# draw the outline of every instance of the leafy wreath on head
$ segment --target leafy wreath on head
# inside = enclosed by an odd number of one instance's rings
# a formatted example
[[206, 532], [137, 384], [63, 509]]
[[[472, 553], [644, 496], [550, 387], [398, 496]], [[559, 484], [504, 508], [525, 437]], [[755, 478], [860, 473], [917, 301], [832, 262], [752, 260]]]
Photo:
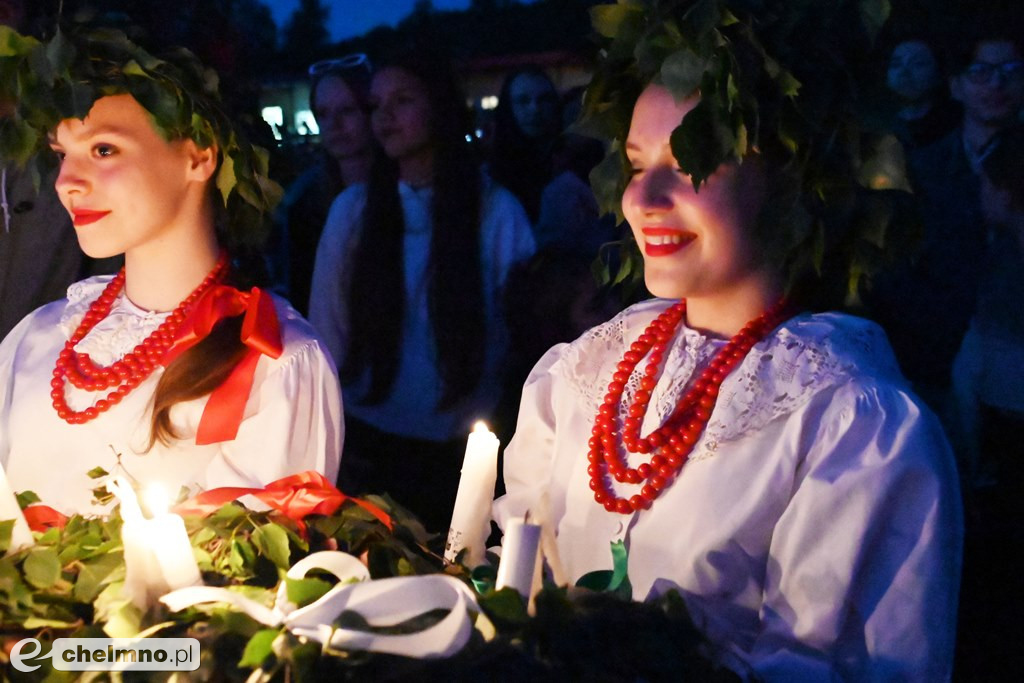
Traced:
[[129, 93], [148, 111], [155, 126], [165, 139], [191, 139], [203, 148], [216, 144], [222, 156], [215, 182], [226, 210], [225, 237], [228, 247], [249, 248], [261, 244], [266, 235], [266, 221], [282, 194], [282, 188], [268, 176], [269, 156], [266, 150], [250, 143], [240, 131], [234, 127], [221, 107], [216, 72], [205, 68], [193, 54], [182, 47], [158, 58], [131, 40], [121, 30], [81, 27], [58, 31], [46, 42], [22, 35], [8, 27], [0, 26], [0, 101], [14, 102], [14, 115], [0, 121], [0, 157], [29, 168], [37, 184], [55, 160], [48, 147], [48, 136], [63, 119], [84, 118], [99, 97]]
[[[670, 137], [673, 154], [697, 190], [721, 164], [755, 152], [781, 159], [797, 190], [766, 208], [761, 228], [773, 231], [765, 258], [783, 265], [791, 288], [811, 277], [819, 297], [804, 297], [813, 308], [856, 303], [862, 279], [891, 259], [894, 250], [913, 238], [915, 222], [902, 214], [906, 197], [901, 150], [891, 137], [864, 133], [857, 77], [851, 67], [866, 63], [875, 37], [887, 18], [889, 3], [885, 0], [622, 0], [591, 8], [593, 26], [603, 46], [593, 78], [586, 91], [578, 131], [609, 142], [608, 156], [591, 172], [591, 183], [602, 213], [613, 213], [622, 223], [621, 198], [629, 177], [624, 145], [635, 102], [646, 85], [660, 82], [679, 100], [699, 91], [700, 103], [685, 116]], [[620, 245], [618, 272], [604, 268], [604, 281], [635, 287], [642, 278], [642, 260], [631, 234]]]

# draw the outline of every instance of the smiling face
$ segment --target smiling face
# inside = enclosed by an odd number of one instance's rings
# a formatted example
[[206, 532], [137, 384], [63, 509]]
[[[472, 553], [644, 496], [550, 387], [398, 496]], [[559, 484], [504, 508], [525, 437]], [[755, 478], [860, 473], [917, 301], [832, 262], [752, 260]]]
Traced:
[[341, 77], [327, 75], [317, 84], [314, 111], [320, 129], [320, 133], [323, 146], [330, 155], [337, 160], [360, 156], [368, 153], [372, 139], [368, 112], [363, 109], [354, 93]]
[[91, 257], [102, 258], [160, 245], [175, 236], [195, 233], [207, 201], [207, 184], [216, 167], [216, 148], [199, 149], [192, 140], [165, 141], [154, 127], [146, 110], [131, 95], [116, 95], [98, 99], [85, 118], [61, 121], [51, 137], [51, 145], [62, 161], [56, 187], [60, 200], [71, 215], [82, 250]]
[[373, 112], [371, 118], [373, 132], [388, 157], [401, 163], [413, 157], [429, 154], [432, 145], [431, 112], [430, 97], [425, 84], [421, 79], [401, 68], [389, 67], [382, 69], [375, 74], [372, 81], [370, 99]]
[[764, 191], [759, 165], [752, 159], [743, 164], [731, 163], [722, 165], [696, 192], [689, 176], [681, 171], [670, 147], [670, 134], [699, 100], [694, 96], [678, 104], [666, 88], [651, 84], [642, 94], [635, 107], [625, 149], [633, 172], [622, 199], [623, 211], [643, 255], [645, 283], [653, 295], [668, 298], [727, 298], [746, 288], [760, 286], [761, 282], [756, 259], [751, 227], [763, 200]]

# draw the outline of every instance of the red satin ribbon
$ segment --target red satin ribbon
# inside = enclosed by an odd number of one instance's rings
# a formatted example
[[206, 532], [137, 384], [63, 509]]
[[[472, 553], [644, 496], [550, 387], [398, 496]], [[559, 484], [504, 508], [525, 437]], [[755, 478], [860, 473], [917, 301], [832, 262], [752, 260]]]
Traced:
[[274, 481], [264, 488], [222, 487], [203, 492], [177, 505], [174, 509], [178, 514], [206, 517], [227, 503], [249, 494], [298, 523], [300, 530], [304, 530], [303, 519], [310, 514], [331, 515], [346, 500], [352, 501], [372, 514], [389, 528], [393, 528], [392, 520], [388, 514], [370, 502], [346, 495], [336, 488], [319, 472], [309, 470]]
[[68, 517], [56, 510], [46, 505], [37, 503], [26, 507], [23, 511], [23, 515], [30, 529], [37, 532], [44, 532], [48, 529], [54, 527], [61, 529], [65, 527], [68, 521]]
[[240, 339], [249, 349], [223, 383], [211, 393], [197, 429], [196, 445], [205, 445], [234, 439], [237, 434], [252, 387], [256, 368], [261, 354], [277, 359], [283, 351], [280, 328], [272, 297], [255, 286], [250, 292], [242, 292], [230, 286], [219, 285], [210, 289], [202, 298], [182, 325], [178, 336], [167, 352], [162, 362], [166, 366], [186, 350], [204, 339], [221, 319], [244, 314]]

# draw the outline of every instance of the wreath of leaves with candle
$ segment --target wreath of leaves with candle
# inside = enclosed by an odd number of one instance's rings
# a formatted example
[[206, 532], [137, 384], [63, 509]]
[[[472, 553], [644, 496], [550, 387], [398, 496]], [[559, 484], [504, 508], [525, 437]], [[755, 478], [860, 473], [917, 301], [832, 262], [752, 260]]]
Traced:
[[[608, 142], [608, 154], [590, 175], [601, 212], [614, 214], [622, 224], [621, 198], [630, 173], [623, 147], [635, 101], [647, 83], [660, 82], [680, 100], [699, 90], [701, 101], [680, 123], [671, 136], [672, 152], [697, 189], [724, 162], [741, 159], [753, 150], [784, 160], [794, 191], [775, 197], [761, 219], [767, 262], [783, 264], [792, 284], [809, 275], [825, 281], [837, 302], [824, 298], [823, 307], [855, 302], [863, 278], [877, 271], [914, 237], [917, 223], [912, 216], [901, 215], [907, 188], [901, 151], [887, 131], [867, 132], [861, 122], [866, 117], [857, 67], [869, 62], [874, 39], [889, 15], [887, 0], [838, 0], [834, 2], [792, 2], [788, 0], [622, 0], [592, 7], [592, 22], [602, 48], [576, 130]], [[628, 230], [614, 270], [605, 263], [599, 274], [603, 280], [635, 289], [642, 280], [642, 258]]]
[[[142, 612], [122, 593], [125, 572], [119, 507], [106, 517], [71, 516], [63, 526], [36, 533], [35, 545], [3, 556], [10, 542], [12, 522], [0, 523], [0, 665], [16, 641], [32, 637], [47, 645], [56, 638], [117, 637], [190, 637], [200, 640], [201, 666], [189, 680], [264, 681], [291, 680], [421, 680], [438, 675], [450, 680], [495, 677], [517, 680], [574, 680], [641, 675], [648, 680], [736, 681], [740, 678], [712, 661], [710, 646], [692, 623], [680, 596], [671, 592], [654, 602], [633, 603], [627, 595], [546, 586], [536, 597], [533, 615], [513, 588], [494, 591], [484, 570], [471, 573], [459, 562], [446, 566], [439, 555], [442, 538], [428, 534], [416, 518], [386, 495], [366, 497], [391, 517], [391, 529], [365, 508], [348, 500], [331, 515], [309, 515], [298, 522], [278, 512], [256, 512], [237, 502], [227, 503], [207, 517], [186, 517], [189, 536], [206, 585], [223, 587], [266, 605], [272, 604], [282, 585], [289, 600], [300, 607], [316, 601], [331, 589], [333, 583], [320, 574], [294, 580], [284, 574], [298, 560], [320, 550], [341, 550], [364, 559], [372, 579], [445, 573], [475, 585], [480, 612], [469, 642], [453, 657], [432, 660], [327, 648], [280, 628], [269, 628], [226, 604], [207, 604], [172, 613], [161, 604]], [[383, 629], [390, 634], [419, 632], [444, 617], [435, 610]], [[40, 669], [15, 680], [73, 680], [74, 674], [61, 674], [45, 658]], [[342, 612], [335, 626], [376, 632], [357, 612]], [[18, 496], [22, 507], [40, 502], [31, 492]], [[98, 468], [90, 473], [97, 480], [108, 475]], [[139, 679], [154, 680], [155, 672], [144, 672]]]

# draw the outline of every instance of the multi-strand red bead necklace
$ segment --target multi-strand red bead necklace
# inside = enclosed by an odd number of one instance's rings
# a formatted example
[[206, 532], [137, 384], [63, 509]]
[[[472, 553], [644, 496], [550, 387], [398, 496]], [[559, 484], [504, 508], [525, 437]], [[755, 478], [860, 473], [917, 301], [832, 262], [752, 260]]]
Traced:
[[[684, 299], [662, 312], [633, 343], [617, 366], [602, 405], [595, 418], [588, 454], [590, 485], [595, 500], [609, 511], [625, 514], [648, 508], [678, 475], [708, 422], [722, 382], [743, 359], [754, 345], [788, 316], [785, 302], [781, 301], [757, 318], [747, 323], [716, 355], [694, 384], [684, 395], [667, 421], [646, 437], [640, 437], [641, 426], [657, 380], [664, 355], [685, 314], [686, 304]], [[632, 405], [628, 409], [620, 434], [617, 429], [623, 391], [633, 371], [646, 355], [648, 360]], [[617, 497], [607, 479], [608, 473], [619, 483], [643, 484], [640, 492], [628, 498]], [[620, 442], [629, 453], [653, 454], [650, 459], [636, 467], [628, 467], [620, 451]]]
[[[186, 319], [190, 309], [208, 290], [222, 281], [228, 270], [228, 256], [222, 252], [215, 266], [198, 287], [184, 299], [158, 328], [121, 359], [106, 368], [94, 364], [87, 354], [77, 352], [74, 347], [102, 320], [108, 315], [125, 282], [125, 272], [123, 268], [108, 284], [97, 300], [92, 303], [79, 325], [64, 346], [56, 362], [51, 383], [52, 404], [60, 418], [71, 424], [80, 424], [88, 422], [118, 403], [153, 372], [175, 340], [181, 325]], [[108, 394], [83, 411], [72, 410], [68, 405], [65, 394], [65, 379], [77, 388], [89, 391], [102, 391], [114, 387]]]

